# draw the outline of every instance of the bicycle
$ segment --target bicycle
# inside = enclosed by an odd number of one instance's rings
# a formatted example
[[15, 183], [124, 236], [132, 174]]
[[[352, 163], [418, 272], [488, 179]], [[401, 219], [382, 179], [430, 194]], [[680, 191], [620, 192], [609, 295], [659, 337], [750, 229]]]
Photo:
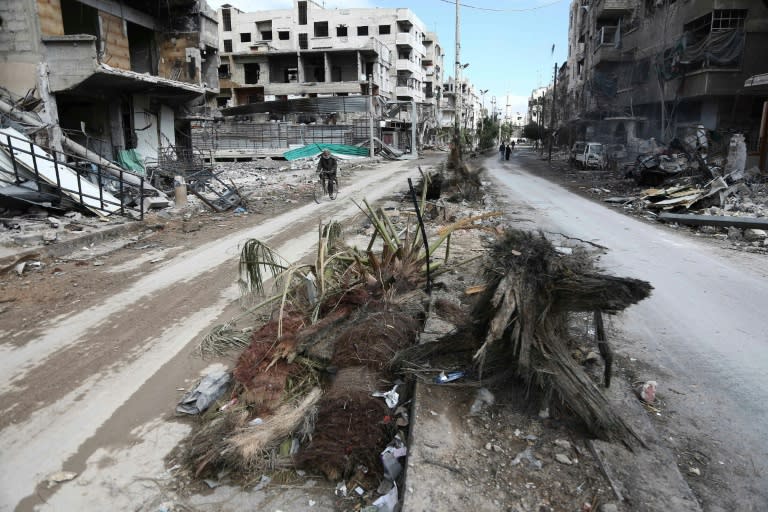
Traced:
[[337, 177], [335, 176], [331, 178], [325, 173], [320, 173], [320, 179], [315, 184], [313, 188], [313, 195], [315, 202], [319, 204], [325, 197], [335, 200], [337, 198], [339, 186]]

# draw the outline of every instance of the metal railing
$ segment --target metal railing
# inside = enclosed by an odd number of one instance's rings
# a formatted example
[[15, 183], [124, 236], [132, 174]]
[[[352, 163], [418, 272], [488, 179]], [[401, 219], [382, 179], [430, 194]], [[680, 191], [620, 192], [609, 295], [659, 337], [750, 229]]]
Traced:
[[[57, 160], [55, 151], [52, 156], [42, 155], [34, 149], [44, 150], [29, 140], [4, 133], [0, 135], [0, 151], [5, 152], [11, 161], [13, 177], [16, 185], [29, 181], [34, 182], [40, 191], [53, 188], [52, 194], [58, 197], [60, 201], [69, 200], [90, 210], [98, 210], [108, 215], [115, 214], [131, 218], [136, 218], [130, 212], [138, 213], [139, 219], [143, 221], [144, 177], [136, 176], [140, 186], [130, 185], [123, 175], [132, 174], [121, 170], [116, 175], [103, 172], [100, 165], [87, 161], [88, 168], [78, 168], [70, 164]], [[138, 208], [125, 207], [124, 197], [128, 191], [138, 189]], [[76, 189], [64, 184], [62, 174], [67, 171], [71, 172], [76, 179]], [[83, 190], [83, 180], [98, 189], [98, 196]], [[117, 198], [109, 191], [105, 197], [104, 184], [106, 183], [117, 188]], [[49, 168], [52, 163], [52, 175], [46, 176], [41, 173], [41, 166], [44, 165]], [[25, 163], [19, 158], [19, 154], [31, 156], [31, 164]], [[6, 171], [0, 168], [0, 172]]]

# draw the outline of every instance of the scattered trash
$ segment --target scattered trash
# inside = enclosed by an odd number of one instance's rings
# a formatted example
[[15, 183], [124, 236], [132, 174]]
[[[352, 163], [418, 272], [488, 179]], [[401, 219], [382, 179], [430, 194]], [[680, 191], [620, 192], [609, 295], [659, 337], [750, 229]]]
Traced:
[[495, 397], [491, 391], [484, 387], [483, 387], [478, 390], [474, 401], [470, 408], [470, 415], [474, 416], [480, 413], [484, 407], [493, 405], [495, 401]]
[[225, 371], [217, 371], [209, 374], [204, 377], [194, 390], [186, 394], [179, 403], [176, 409], [177, 412], [194, 415], [199, 414], [204, 411], [214, 402], [224, 394], [231, 377], [230, 373]]
[[336, 496], [342, 497], [346, 497], [348, 493], [347, 487], [345, 482], [342, 481], [337, 484], [334, 492]]
[[555, 455], [555, 460], [560, 463], [563, 464], [568, 465], [572, 465], [573, 461], [566, 455], [561, 453], [559, 453]]
[[640, 399], [644, 402], [648, 404], [653, 404], [655, 401], [657, 385], [657, 382], [652, 380], [644, 383], [637, 388], [637, 392]]
[[395, 512], [399, 500], [398, 489], [396, 483], [390, 491], [386, 494], [378, 498], [373, 504], [379, 512]]
[[253, 488], [254, 491], [258, 491], [262, 489], [271, 483], [272, 479], [268, 476], [266, 475], [262, 475], [260, 479], [258, 484]]
[[254, 426], [263, 424], [264, 422], [262, 418], [255, 418], [251, 420], [248, 423], [249, 426]]
[[688, 472], [689, 474], [697, 476], [701, 476], [701, 471], [699, 468], [695, 467], [689, 467]]
[[374, 392], [371, 396], [378, 397], [383, 397], [387, 405], [390, 409], [394, 409], [397, 405], [399, 401], [399, 395], [396, 391], [399, 385], [396, 384], [390, 391], [386, 392]]
[[566, 450], [570, 450], [572, 447], [570, 442], [566, 440], [558, 439], [554, 441], [555, 445]]
[[516, 455], [516, 456], [510, 463], [510, 465], [515, 466], [519, 464], [524, 460], [528, 461], [530, 465], [537, 469], [541, 469], [543, 466], [542, 462], [534, 456], [531, 447], [529, 447], [524, 450]]
[[204, 479], [203, 481], [209, 488], [214, 489], [220, 486], [221, 485], [219, 482], [209, 479]]
[[450, 382], [463, 378], [467, 373], [463, 371], [454, 371], [456, 372], [451, 372], [447, 374], [445, 372], [441, 372], [439, 375], [434, 378], [434, 382], [438, 384], [442, 384]]

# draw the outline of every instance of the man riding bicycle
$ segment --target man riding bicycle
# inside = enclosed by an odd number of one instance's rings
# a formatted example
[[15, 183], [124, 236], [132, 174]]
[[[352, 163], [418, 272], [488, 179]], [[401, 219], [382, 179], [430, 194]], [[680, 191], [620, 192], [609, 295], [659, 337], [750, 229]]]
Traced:
[[332, 157], [329, 150], [325, 149], [322, 153], [317, 165], [317, 171], [319, 174], [320, 178], [323, 182], [324, 189], [327, 187], [328, 194], [332, 196], [334, 184], [338, 182], [336, 181], [337, 167], [337, 163], [336, 159]]

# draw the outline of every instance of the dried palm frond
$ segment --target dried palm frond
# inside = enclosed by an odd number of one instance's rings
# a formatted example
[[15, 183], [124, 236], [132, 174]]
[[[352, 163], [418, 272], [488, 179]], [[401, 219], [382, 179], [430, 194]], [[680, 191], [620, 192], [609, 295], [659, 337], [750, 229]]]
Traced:
[[249, 329], [244, 330], [235, 328], [233, 323], [229, 322], [228, 323], [219, 325], [212, 328], [208, 335], [205, 336], [198, 347], [198, 352], [202, 357], [215, 356], [222, 356], [233, 350], [246, 348], [250, 344], [251, 330]]
[[247, 462], [261, 457], [272, 448], [279, 444], [282, 440], [303, 427], [308, 418], [313, 418], [316, 414], [316, 406], [322, 395], [322, 391], [318, 388], [314, 388], [297, 404], [283, 404], [274, 414], [259, 425], [242, 427], [228, 439], [225, 454], [235, 450], [239, 456]]
[[280, 274], [288, 268], [287, 262], [268, 246], [259, 240], [254, 239], [250, 239], [243, 244], [240, 257], [239, 268], [240, 277], [238, 282], [243, 296], [252, 293], [262, 297], [264, 294], [265, 272], [271, 274], [271, 277], [277, 280]]

